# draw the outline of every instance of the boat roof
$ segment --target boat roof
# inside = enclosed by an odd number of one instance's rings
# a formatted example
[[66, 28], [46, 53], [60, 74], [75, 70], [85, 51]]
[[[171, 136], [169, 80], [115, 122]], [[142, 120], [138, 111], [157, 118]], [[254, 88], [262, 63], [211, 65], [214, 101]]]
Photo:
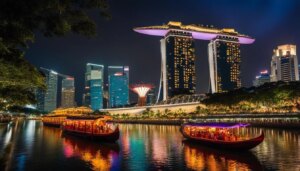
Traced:
[[80, 116], [67, 116], [67, 119], [76, 120], [91, 120], [102, 119], [107, 120], [111, 118], [109, 116], [101, 115], [82, 115]]
[[188, 126], [203, 127], [221, 128], [236, 128], [249, 126], [251, 124], [243, 123], [187, 123], [182, 126]]

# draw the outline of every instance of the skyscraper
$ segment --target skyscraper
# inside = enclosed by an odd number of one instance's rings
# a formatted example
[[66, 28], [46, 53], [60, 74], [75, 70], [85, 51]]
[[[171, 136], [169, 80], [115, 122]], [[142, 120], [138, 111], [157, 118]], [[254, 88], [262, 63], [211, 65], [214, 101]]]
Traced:
[[217, 36], [215, 39], [211, 40], [208, 46], [209, 61], [210, 77], [211, 92], [213, 93], [220, 92], [224, 92], [236, 89], [241, 87], [240, 70], [241, 57], [240, 52], [240, 45], [238, 40], [236, 37], [226, 36]]
[[299, 74], [298, 61], [296, 53], [296, 45], [292, 45], [288, 44], [286, 45], [281, 45], [276, 48], [278, 49], [274, 49], [271, 64], [271, 80], [272, 82], [281, 81], [287, 81], [285, 82], [294, 81], [298, 81], [299, 79]]
[[58, 76], [56, 71], [55, 73], [55, 71], [42, 68], [41, 67], [41, 71], [45, 74], [46, 85], [47, 87], [46, 91], [38, 90], [37, 91], [37, 101], [38, 101], [37, 105], [37, 109], [41, 111], [48, 112], [50, 112], [57, 108], [57, 88]]
[[109, 98], [109, 107], [113, 108], [114, 107], [122, 107], [129, 104], [129, 67], [127, 66], [109, 66], [108, 69], [108, 78]]
[[103, 108], [103, 82], [104, 66], [102, 65], [87, 63], [86, 67], [85, 80], [85, 93], [83, 96], [83, 103], [85, 106], [89, 106], [93, 109], [91, 110], [99, 110]]
[[256, 76], [255, 80], [253, 82], [253, 86], [260, 86], [268, 82], [270, 82], [270, 76], [268, 72], [268, 70], [263, 70], [265, 71], [261, 71], [260, 74], [261, 75]]
[[72, 77], [66, 77], [62, 79], [62, 83], [61, 98], [61, 107], [65, 108], [74, 107], [76, 105], [75, 102], [75, 93], [74, 78]]
[[196, 84], [195, 61], [195, 54], [194, 41], [191, 33], [180, 31], [172, 30], [166, 35], [164, 39], [161, 40], [161, 47], [166, 49], [162, 50], [162, 54], [163, 60], [165, 64], [162, 68], [162, 72], [164, 76], [162, 80], [163, 88], [167, 90], [165, 95], [167, 99], [177, 95], [188, 94], [195, 94]]
[[155, 92], [154, 88], [148, 91], [150, 92], [147, 93], [146, 104], [148, 105], [152, 105], [156, 103], [156, 99]]
[[220, 29], [212, 27], [206, 27], [202, 25], [190, 24], [192, 25], [184, 25], [180, 22], [171, 21], [167, 24], [158, 26], [138, 27], [133, 30], [139, 33], [154, 36], [160, 36], [165, 37], [160, 40], [161, 44], [161, 79], [159, 88], [157, 101], [162, 100], [166, 100], [173, 96], [183, 94], [191, 94], [195, 93], [195, 67], [194, 62], [195, 58], [194, 39], [201, 40], [212, 40], [209, 46], [210, 60], [209, 58], [210, 64], [211, 88], [212, 92], [222, 92], [241, 87], [240, 72], [240, 51], [239, 44], [251, 44], [256, 40], [246, 35], [241, 34], [231, 28], [226, 28]]

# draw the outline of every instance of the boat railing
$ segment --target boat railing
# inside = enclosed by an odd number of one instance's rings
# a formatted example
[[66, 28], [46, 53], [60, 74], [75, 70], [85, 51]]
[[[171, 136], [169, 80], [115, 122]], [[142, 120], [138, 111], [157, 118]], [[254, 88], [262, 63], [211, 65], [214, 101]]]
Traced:
[[229, 133], [219, 132], [199, 131], [196, 130], [192, 131], [186, 128], [184, 130], [185, 134], [186, 134], [192, 137], [197, 138], [212, 140], [224, 141], [228, 141], [232, 142], [237, 141], [243, 141], [248, 140], [251, 138], [247, 135], [243, 136], [236, 134], [233, 132]]
[[77, 132], [81, 132], [84, 133], [97, 135], [98, 134], [108, 134], [114, 132], [116, 128], [113, 124], [101, 124], [101, 125], [93, 123], [92, 121], [65, 121], [63, 125], [64, 129], [73, 131]]

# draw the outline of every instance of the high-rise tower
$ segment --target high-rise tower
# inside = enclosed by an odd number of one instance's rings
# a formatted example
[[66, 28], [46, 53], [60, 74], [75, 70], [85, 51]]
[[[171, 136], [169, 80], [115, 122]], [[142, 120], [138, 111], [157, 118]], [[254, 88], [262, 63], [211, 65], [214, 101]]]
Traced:
[[236, 89], [241, 87], [240, 70], [241, 57], [240, 52], [240, 45], [238, 40], [236, 37], [226, 36], [217, 36], [215, 39], [211, 40], [208, 46], [209, 61], [210, 77], [211, 92], [213, 93], [220, 92], [224, 92]]
[[83, 103], [85, 106], [89, 106], [94, 110], [99, 110], [103, 108], [103, 80], [104, 66], [102, 65], [87, 63], [86, 67], [85, 80], [85, 93], [83, 96]]
[[166, 35], [164, 39], [161, 40], [161, 44], [162, 48], [166, 48], [162, 52], [162, 60], [165, 61], [165, 65], [162, 68], [162, 73], [166, 75], [161, 79], [163, 87], [166, 93], [164, 98], [167, 98], [183, 94], [194, 94], [195, 92], [196, 81], [195, 64], [195, 54], [194, 41], [192, 37], [192, 34], [187, 32], [179, 31], [172, 30]]
[[127, 66], [109, 66], [108, 69], [108, 78], [109, 98], [109, 107], [122, 107], [129, 104], [129, 67]]
[[281, 81], [287, 81], [285, 82], [292, 81], [298, 81], [299, 79], [299, 74], [298, 61], [296, 51], [296, 45], [292, 45], [286, 44], [288, 45], [282, 45], [277, 47], [277, 49], [274, 49], [271, 64], [271, 80], [272, 82]]
[[48, 112], [50, 112], [57, 108], [57, 87], [58, 77], [58, 73], [52, 70], [41, 68], [41, 70], [45, 75], [46, 84], [47, 88], [46, 91], [37, 90], [37, 101], [38, 101], [37, 105], [37, 109], [41, 111]]
[[170, 23], [159, 26], [151, 26], [134, 28], [134, 31], [143, 34], [154, 36], [160, 36], [164, 37], [161, 41], [161, 79], [158, 94], [158, 100], [166, 100], [173, 96], [183, 94], [191, 94], [195, 93], [195, 83], [196, 81], [195, 66], [194, 62], [195, 60], [194, 39], [203, 40], [211, 40], [209, 47], [210, 55], [209, 59], [210, 63], [210, 78], [212, 85], [211, 90], [214, 92], [219, 92], [226, 91], [241, 87], [240, 72], [240, 63], [241, 59], [240, 54], [240, 44], [252, 44], [255, 40], [249, 36], [241, 34], [230, 28], [219, 29], [212, 27], [207, 27], [193, 24], [191, 25], [184, 25], [180, 22], [168, 22]]
[[260, 75], [256, 76], [255, 80], [253, 82], [253, 86], [256, 86], [257, 87], [269, 82], [270, 82], [270, 76], [268, 72], [268, 70], [264, 70], [260, 72]]
[[74, 107], [76, 105], [75, 102], [75, 93], [74, 78], [72, 77], [66, 77], [62, 79], [62, 83], [61, 98], [61, 107], [66, 108]]

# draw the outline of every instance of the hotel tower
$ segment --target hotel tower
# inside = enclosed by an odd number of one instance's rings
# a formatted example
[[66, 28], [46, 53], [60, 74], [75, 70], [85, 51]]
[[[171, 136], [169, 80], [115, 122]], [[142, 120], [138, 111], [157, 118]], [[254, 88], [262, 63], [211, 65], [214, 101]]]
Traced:
[[143, 27], [134, 28], [134, 31], [143, 34], [164, 37], [161, 40], [161, 78], [158, 96], [158, 100], [166, 100], [177, 95], [194, 94], [196, 85], [195, 62], [195, 50], [194, 39], [205, 40], [209, 40], [210, 42], [208, 46], [209, 55], [210, 87], [212, 93], [218, 92], [222, 92], [235, 89], [241, 87], [240, 70], [241, 55], [240, 54], [240, 44], [252, 44], [255, 40], [249, 36], [241, 34], [230, 28], [219, 29], [212, 27], [207, 27], [200, 25], [184, 25], [180, 22], [169, 22], [167, 25]]
[[271, 64], [271, 80], [272, 82], [281, 81], [289, 82], [290, 81], [299, 81], [299, 70], [298, 61], [296, 53], [296, 45], [291, 45], [287, 44], [289, 45], [284, 45], [278, 46], [275, 50], [274, 48]]

